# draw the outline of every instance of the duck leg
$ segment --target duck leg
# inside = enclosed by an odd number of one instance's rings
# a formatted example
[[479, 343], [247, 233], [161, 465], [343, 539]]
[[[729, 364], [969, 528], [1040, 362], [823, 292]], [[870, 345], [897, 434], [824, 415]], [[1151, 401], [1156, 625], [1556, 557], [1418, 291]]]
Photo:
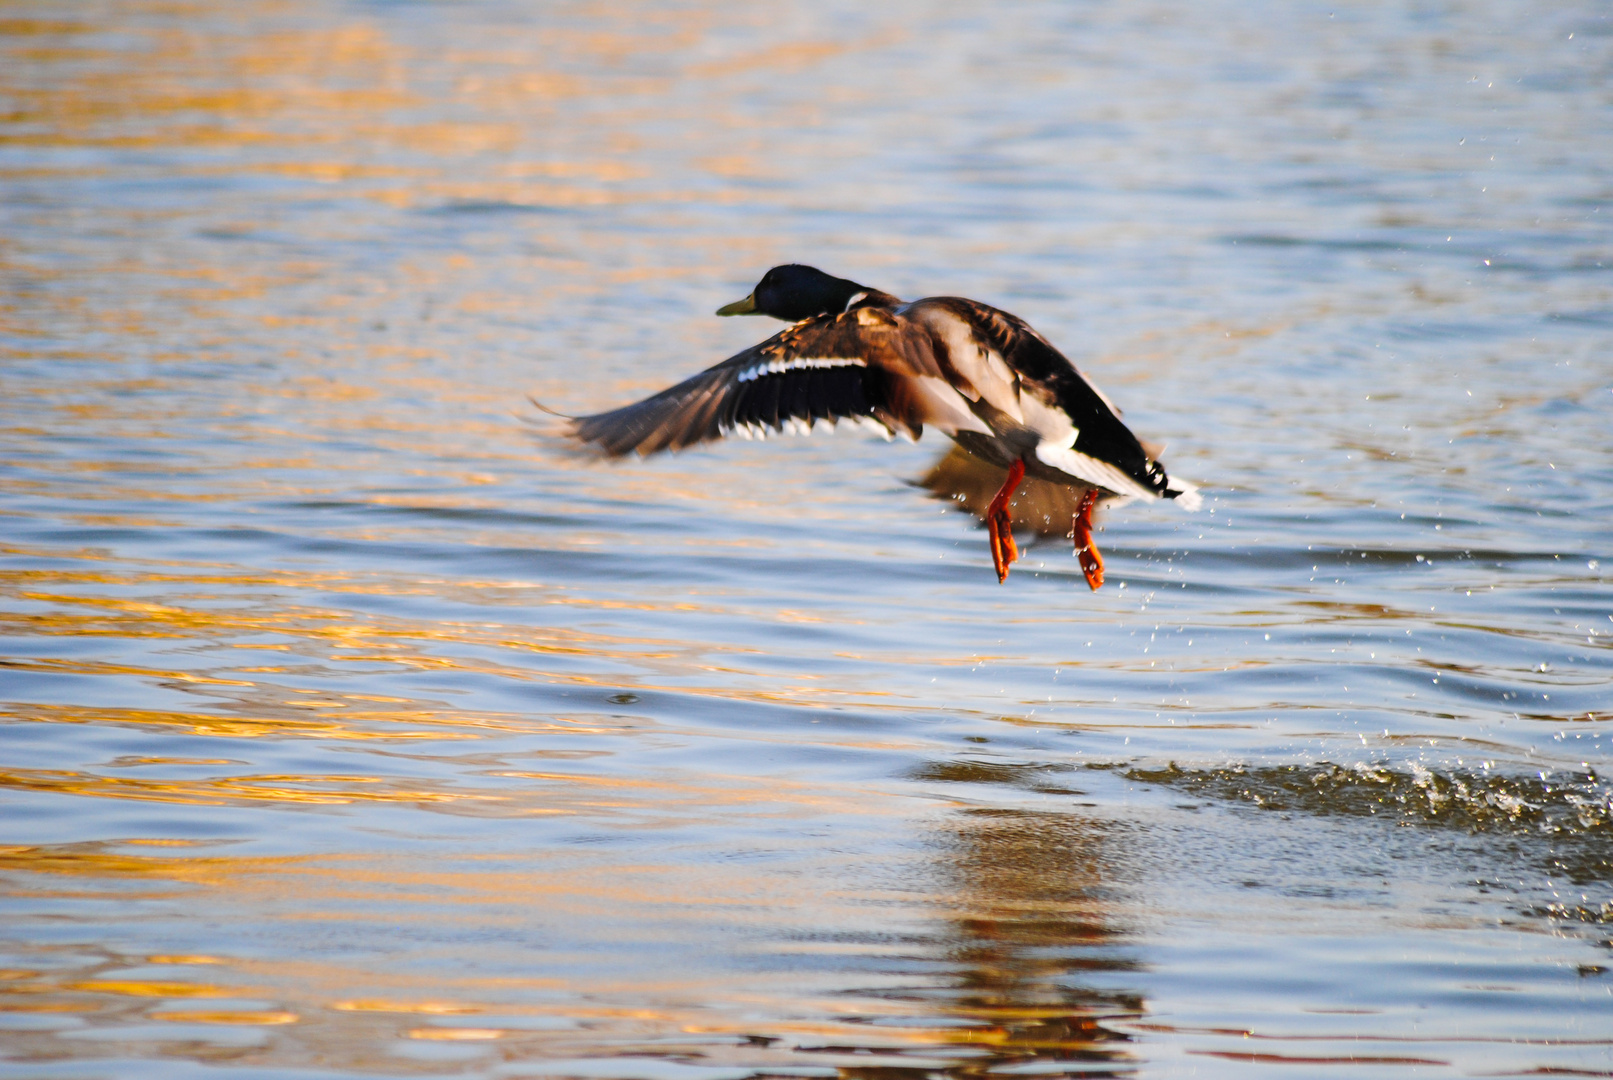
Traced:
[[1091, 589], [1095, 591], [1102, 586], [1104, 579], [1104, 562], [1093, 540], [1091, 516], [1098, 498], [1098, 490], [1089, 488], [1084, 495], [1072, 523], [1072, 534], [1075, 546], [1075, 553], [1079, 559], [1081, 568]]
[[1006, 481], [991, 502], [986, 513], [992, 555], [1000, 584], [1007, 579], [1010, 565], [1018, 559], [1018, 551], [1011, 530], [1012, 522], [1008, 507], [1009, 500], [1025, 475], [1025, 467], [1022, 461], [1016, 459], [1009, 469]]

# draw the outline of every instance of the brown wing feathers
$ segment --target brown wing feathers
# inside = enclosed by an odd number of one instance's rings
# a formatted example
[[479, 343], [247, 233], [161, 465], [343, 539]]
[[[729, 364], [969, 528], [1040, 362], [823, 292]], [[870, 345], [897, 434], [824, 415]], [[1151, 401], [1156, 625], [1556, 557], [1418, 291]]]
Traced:
[[917, 436], [920, 426], [901, 390], [901, 370], [908, 367], [888, 316], [866, 312], [853, 312], [800, 324], [648, 399], [618, 409], [573, 420], [573, 434], [613, 456], [673, 450], [724, 436], [737, 429], [781, 430], [790, 423], [865, 417], [874, 419], [891, 429]]

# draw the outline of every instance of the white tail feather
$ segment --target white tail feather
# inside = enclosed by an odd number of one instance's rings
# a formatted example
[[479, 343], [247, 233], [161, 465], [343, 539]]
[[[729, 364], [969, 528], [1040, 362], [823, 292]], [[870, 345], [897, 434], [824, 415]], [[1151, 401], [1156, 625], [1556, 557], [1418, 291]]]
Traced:
[[1196, 485], [1173, 476], [1168, 479], [1166, 490], [1168, 496], [1174, 495], [1175, 502], [1184, 509], [1188, 511], [1198, 511], [1202, 505], [1202, 498]]

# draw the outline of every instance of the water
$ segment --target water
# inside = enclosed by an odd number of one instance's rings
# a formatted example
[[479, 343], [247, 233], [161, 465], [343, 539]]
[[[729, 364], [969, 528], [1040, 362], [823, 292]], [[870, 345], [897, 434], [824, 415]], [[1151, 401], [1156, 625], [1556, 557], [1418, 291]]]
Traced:
[[[1613, 21], [1603, 6], [1009, 5], [11, 2], [0, 8], [0, 465], [5, 642], [0, 657], [0, 1077], [564, 1077], [723, 1080], [765, 1076], [1204, 1075], [1605, 1075], [1613, 1070], [1613, 808], [1609, 783], [1613, 362]], [[976, 522], [914, 486], [944, 448], [837, 436], [735, 444], [609, 466], [570, 453], [526, 395], [571, 412], [610, 408], [698, 370], [771, 332], [763, 320], [712, 318], [774, 262], [805, 261], [905, 296], [962, 293], [1020, 313], [1079, 360], [1179, 474], [1205, 484], [1205, 511], [1130, 505], [1101, 517], [1110, 584], [1091, 594], [1064, 540], [1039, 539], [1001, 587]]]

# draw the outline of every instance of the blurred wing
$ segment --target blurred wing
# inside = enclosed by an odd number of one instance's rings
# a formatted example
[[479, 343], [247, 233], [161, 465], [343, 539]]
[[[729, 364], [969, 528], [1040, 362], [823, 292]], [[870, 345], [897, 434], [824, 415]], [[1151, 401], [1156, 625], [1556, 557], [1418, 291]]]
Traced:
[[814, 422], [852, 419], [876, 422], [888, 432], [918, 438], [923, 421], [907, 403], [902, 388], [907, 373], [923, 369], [924, 341], [904, 330], [887, 310], [865, 309], [798, 324], [656, 395], [615, 410], [573, 420], [572, 435], [612, 456], [673, 450], [736, 433], [751, 435], [790, 429], [809, 429]]

